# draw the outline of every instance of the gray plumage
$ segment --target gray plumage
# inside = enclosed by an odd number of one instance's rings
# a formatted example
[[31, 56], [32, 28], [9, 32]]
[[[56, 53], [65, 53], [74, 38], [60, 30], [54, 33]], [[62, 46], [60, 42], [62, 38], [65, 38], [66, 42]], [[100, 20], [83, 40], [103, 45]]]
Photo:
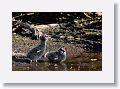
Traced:
[[59, 50], [55, 51], [47, 52], [45, 55], [45, 57], [49, 60], [47, 61], [54, 62], [61, 62], [66, 60], [66, 49], [65, 51], [64, 47], [60, 48]]
[[41, 60], [45, 52], [46, 48], [46, 43], [47, 39], [46, 39], [45, 35], [43, 35], [40, 37], [40, 41], [41, 41], [39, 45], [32, 49], [27, 53], [27, 57], [31, 60], [38, 61], [36, 60]]

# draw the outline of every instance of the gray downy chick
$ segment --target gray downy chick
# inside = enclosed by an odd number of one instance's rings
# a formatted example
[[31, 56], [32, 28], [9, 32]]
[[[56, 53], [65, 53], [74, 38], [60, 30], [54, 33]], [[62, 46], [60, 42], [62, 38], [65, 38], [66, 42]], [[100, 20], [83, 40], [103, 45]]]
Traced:
[[66, 52], [65, 47], [62, 47], [56, 51], [52, 51], [48, 52], [45, 54], [45, 58], [50, 62], [62, 62], [66, 60]]
[[41, 35], [43, 36], [40, 36], [40, 44], [34, 48], [30, 50], [27, 54], [27, 57], [32, 61], [30, 62], [35, 61], [37, 62], [37, 60], [42, 60], [43, 57], [46, 49], [46, 43], [47, 39], [45, 35]]

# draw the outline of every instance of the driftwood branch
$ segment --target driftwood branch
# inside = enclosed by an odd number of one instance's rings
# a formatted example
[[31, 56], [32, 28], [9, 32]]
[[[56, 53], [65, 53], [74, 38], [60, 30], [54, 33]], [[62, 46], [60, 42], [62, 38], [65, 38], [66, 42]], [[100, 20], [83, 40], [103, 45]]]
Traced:
[[39, 39], [39, 38], [42, 34], [42, 32], [33, 25], [29, 24], [30, 23], [19, 21], [21, 20], [15, 20], [13, 17], [12, 24], [12, 31], [22, 35], [26, 35], [24, 36], [28, 35], [31, 36], [32, 39]]

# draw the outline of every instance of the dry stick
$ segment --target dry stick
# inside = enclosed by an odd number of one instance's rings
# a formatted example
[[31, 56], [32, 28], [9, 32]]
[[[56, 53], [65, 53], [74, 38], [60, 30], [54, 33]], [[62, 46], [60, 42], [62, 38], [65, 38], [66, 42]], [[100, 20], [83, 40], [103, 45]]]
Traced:
[[35, 13], [25, 13], [27, 14], [23, 14], [18, 16], [12, 17], [15, 19], [21, 17], [28, 15], [33, 15]]

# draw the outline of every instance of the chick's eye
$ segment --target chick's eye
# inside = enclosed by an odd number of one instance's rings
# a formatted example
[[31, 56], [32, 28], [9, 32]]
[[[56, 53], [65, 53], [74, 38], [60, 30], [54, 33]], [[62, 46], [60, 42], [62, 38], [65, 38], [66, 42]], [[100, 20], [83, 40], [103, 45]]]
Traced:
[[65, 52], [64, 48], [63, 50], [62, 48], [61, 51]]

